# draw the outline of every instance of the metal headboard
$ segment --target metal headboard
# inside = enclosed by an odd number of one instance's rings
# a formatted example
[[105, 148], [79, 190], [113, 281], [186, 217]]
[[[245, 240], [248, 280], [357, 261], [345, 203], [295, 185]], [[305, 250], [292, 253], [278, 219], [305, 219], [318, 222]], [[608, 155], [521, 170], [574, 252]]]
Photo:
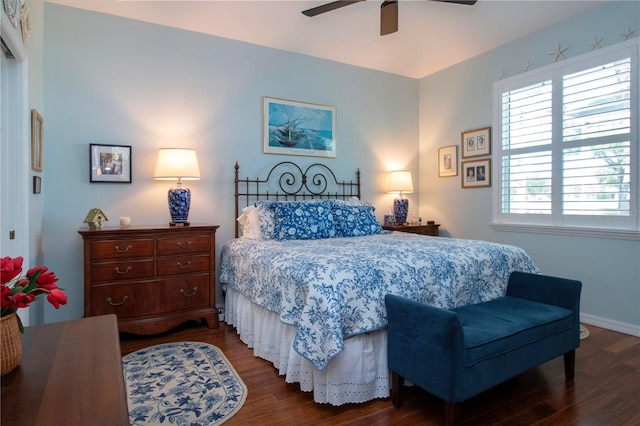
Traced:
[[234, 218], [235, 226], [235, 236], [239, 237], [239, 225], [235, 218], [239, 217], [240, 209], [259, 200], [282, 200], [327, 199], [348, 199], [354, 196], [361, 198], [360, 169], [356, 170], [356, 181], [338, 181], [332, 170], [325, 165], [318, 163], [311, 164], [304, 169], [295, 163], [287, 161], [279, 163], [272, 167], [264, 179], [258, 178], [253, 179], [247, 178], [239, 179], [239, 165], [237, 160], [234, 167], [235, 173], [235, 214]]

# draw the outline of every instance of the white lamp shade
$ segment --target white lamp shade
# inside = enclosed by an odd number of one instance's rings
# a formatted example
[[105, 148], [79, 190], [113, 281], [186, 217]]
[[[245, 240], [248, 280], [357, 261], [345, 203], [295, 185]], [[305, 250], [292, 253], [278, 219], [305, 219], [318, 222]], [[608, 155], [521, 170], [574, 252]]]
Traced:
[[157, 161], [153, 179], [160, 180], [200, 180], [200, 174], [196, 151], [192, 149], [178, 148], [161, 148], [158, 152]]
[[397, 193], [401, 194], [406, 193], [413, 193], [413, 186], [411, 172], [404, 170], [390, 172], [388, 190], [389, 193]]

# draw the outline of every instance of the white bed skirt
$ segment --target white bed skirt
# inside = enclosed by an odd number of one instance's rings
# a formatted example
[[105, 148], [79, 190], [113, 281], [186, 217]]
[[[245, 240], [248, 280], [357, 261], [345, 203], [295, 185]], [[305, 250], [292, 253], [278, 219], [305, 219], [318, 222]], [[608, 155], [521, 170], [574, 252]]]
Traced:
[[365, 402], [377, 398], [384, 398], [390, 396], [390, 380], [387, 362], [387, 334], [384, 329], [348, 338], [344, 341], [345, 349], [331, 361], [325, 370], [321, 371], [295, 351], [292, 345], [295, 335], [295, 327], [281, 323], [278, 315], [254, 304], [240, 293], [227, 287], [225, 305], [225, 322], [235, 327], [242, 341], [254, 350], [254, 355], [271, 362], [285, 378], [287, 383], [299, 383], [302, 391], [313, 392], [315, 402], [336, 405]]

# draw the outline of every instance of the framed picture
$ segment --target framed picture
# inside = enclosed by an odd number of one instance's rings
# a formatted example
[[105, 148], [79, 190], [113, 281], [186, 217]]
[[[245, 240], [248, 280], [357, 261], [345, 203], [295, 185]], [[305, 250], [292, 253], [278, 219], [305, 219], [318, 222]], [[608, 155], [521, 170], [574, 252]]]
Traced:
[[263, 113], [263, 152], [269, 154], [280, 154], [336, 158], [337, 154], [336, 123], [336, 107], [272, 98], [264, 96]]
[[462, 172], [462, 188], [491, 187], [491, 159], [483, 159], [474, 161], [462, 162], [461, 166]]
[[42, 116], [34, 109], [32, 109], [31, 114], [31, 169], [38, 172], [43, 172], [43, 136], [44, 124]]
[[439, 177], [449, 177], [458, 175], [457, 158], [457, 145], [439, 148], [438, 154], [439, 162]]
[[462, 152], [462, 158], [466, 158], [490, 155], [491, 153], [491, 128], [489, 127], [463, 132], [461, 133]]
[[41, 177], [39, 176], [33, 176], [33, 194], [40, 194], [41, 192]]
[[132, 150], [131, 146], [94, 144], [90, 144], [90, 182], [119, 183], [132, 183], [132, 172], [131, 168]]

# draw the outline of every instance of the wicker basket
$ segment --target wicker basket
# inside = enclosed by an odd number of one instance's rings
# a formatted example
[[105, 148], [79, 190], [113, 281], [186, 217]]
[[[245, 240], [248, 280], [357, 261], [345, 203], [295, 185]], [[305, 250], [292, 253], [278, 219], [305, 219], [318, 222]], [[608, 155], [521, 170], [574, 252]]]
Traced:
[[5, 316], [0, 318], [0, 365], [1, 375], [4, 375], [10, 372], [19, 365], [22, 357], [22, 346], [21, 335], [18, 324], [17, 318], [15, 313]]

